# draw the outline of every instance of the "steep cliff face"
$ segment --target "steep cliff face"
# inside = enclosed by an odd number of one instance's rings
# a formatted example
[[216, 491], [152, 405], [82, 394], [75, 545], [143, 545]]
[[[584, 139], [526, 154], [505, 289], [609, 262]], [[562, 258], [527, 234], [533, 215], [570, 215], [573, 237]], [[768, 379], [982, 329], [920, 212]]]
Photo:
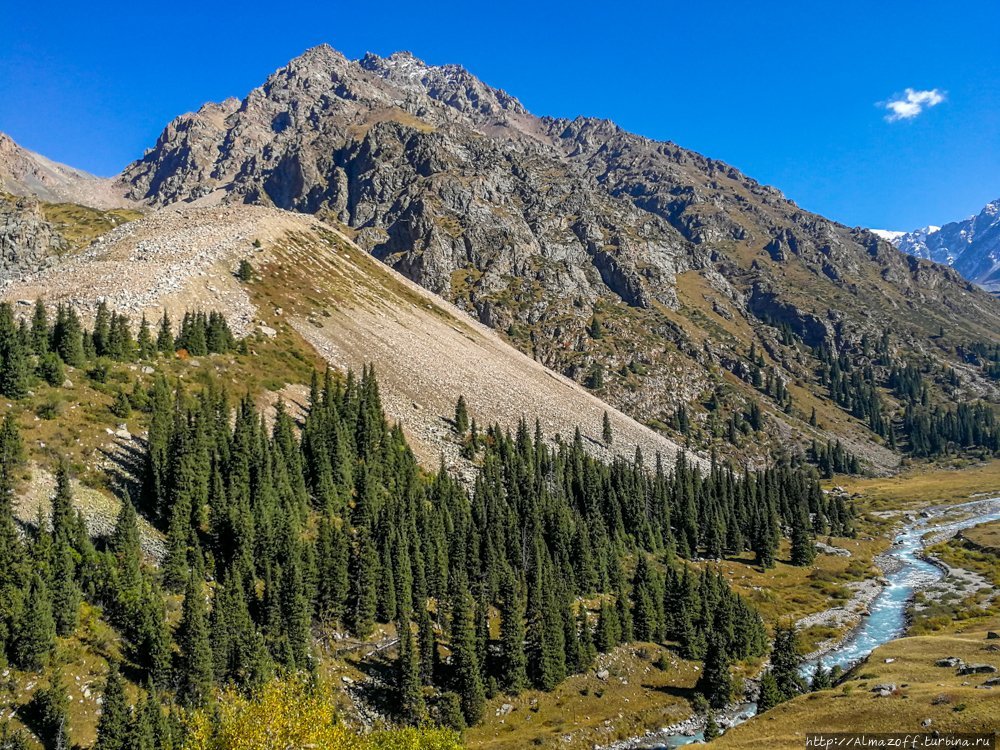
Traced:
[[[982, 340], [1000, 329], [1000, 307], [951, 271], [903, 255], [869, 231], [847, 228], [800, 209], [781, 195], [727, 165], [668, 143], [649, 141], [599, 119], [556, 120], [532, 116], [509, 94], [489, 87], [458, 66], [430, 67], [407, 53], [351, 61], [324, 45], [297, 57], [242, 100], [207, 106], [170, 124], [152, 150], [122, 173], [118, 185], [132, 199], [159, 206], [179, 201], [256, 203], [328, 216], [352, 228], [359, 245], [425, 287], [467, 309], [542, 362], [599, 389], [606, 398], [647, 422], [668, 423], [681, 405], [724, 395], [736, 410], [751, 397], [748, 360], [752, 346], [764, 351], [777, 377], [806, 389], [802, 406], [775, 405], [773, 419], [791, 434], [814, 434], [803, 425], [813, 398], [822, 398], [809, 357], [778, 338], [785, 327], [807, 348], [833, 344], [844, 349], [890, 329], [900, 350], [947, 360], [949, 353], [931, 339], [943, 328], [969, 340]], [[709, 415], [697, 413], [709, 431]]]

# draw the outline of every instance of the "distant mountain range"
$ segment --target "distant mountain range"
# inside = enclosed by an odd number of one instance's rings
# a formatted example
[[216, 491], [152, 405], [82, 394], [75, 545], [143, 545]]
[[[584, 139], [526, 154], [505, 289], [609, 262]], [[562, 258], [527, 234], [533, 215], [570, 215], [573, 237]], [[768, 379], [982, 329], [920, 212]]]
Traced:
[[991, 291], [1000, 291], [1000, 198], [987, 204], [977, 215], [941, 226], [929, 226], [908, 232], [897, 232], [882, 230], [872, 230], [877, 234], [908, 254], [953, 267], [967, 279]]

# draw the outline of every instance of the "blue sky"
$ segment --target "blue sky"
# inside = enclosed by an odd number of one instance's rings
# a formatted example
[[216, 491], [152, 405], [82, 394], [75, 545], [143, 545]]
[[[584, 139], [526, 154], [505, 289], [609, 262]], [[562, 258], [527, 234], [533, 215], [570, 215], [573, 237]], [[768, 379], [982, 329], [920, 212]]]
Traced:
[[[965, 217], [1000, 195], [1000, 48], [996, 35], [998, 16], [995, 2], [672, 2], [392, 2], [264, 3], [195, 3], [10, 3], [5, 7], [0, 55], [0, 128], [25, 146], [58, 160], [104, 175], [112, 174], [153, 144], [162, 127], [177, 114], [230, 95], [243, 96], [269, 73], [308, 47], [326, 41], [351, 57], [407, 49], [431, 63], [459, 62], [492, 85], [509, 90], [536, 114], [607, 116], [631, 131], [677, 143], [733, 164], [759, 180], [777, 186], [800, 205], [851, 225], [904, 229]], [[895, 122], [885, 104], [897, 100]]]

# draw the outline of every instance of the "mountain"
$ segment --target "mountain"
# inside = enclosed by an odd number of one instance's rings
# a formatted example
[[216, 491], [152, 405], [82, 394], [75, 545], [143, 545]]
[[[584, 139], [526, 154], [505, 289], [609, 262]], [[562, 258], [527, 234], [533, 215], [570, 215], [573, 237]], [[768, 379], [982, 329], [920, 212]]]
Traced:
[[[704, 448], [719, 442], [727, 421], [739, 423], [760, 399], [774, 428], [759, 440], [721, 440], [735, 455], [762, 456], [774, 443], [793, 444], [837, 436], [878, 467], [895, 462], [859, 416], [833, 406], [816, 356], [826, 348], [862, 364], [868, 343], [891, 332], [898, 357], [929, 357], [944, 368], [957, 364], [952, 344], [990, 340], [1000, 328], [1000, 305], [949, 270], [902, 254], [869, 230], [845, 227], [808, 212], [732, 167], [675, 145], [632, 135], [606, 120], [536, 118], [508, 93], [492, 88], [457, 65], [430, 66], [407, 53], [351, 60], [323, 45], [291, 61], [243, 99], [209, 104], [168, 124], [153, 148], [119, 175], [116, 189], [149, 206], [251, 203], [314, 214], [347, 225], [358, 245], [406, 276], [469, 312], [541, 363], [593, 388], [602, 398], [658, 429], [685, 427], [686, 439]], [[993, 385], [971, 370], [963, 386], [965, 396], [989, 392]]]
[[961, 221], [948, 223], [941, 227], [931, 226], [901, 234], [891, 240], [899, 249], [909, 254], [951, 266], [969, 280], [987, 289], [1000, 290], [1000, 199], [987, 204], [980, 213]]
[[[498, 424], [515, 431], [520, 420], [537, 421], [547, 434], [571, 438], [578, 426], [591, 452], [609, 458], [617, 452], [630, 459], [638, 446], [647, 456], [661, 455], [670, 466], [679, 450], [677, 444], [606, 405], [579, 385], [548, 371], [463, 313], [370, 257], [337, 229], [311, 217], [261, 207], [185, 208], [163, 210], [110, 231], [84, 252], [6, 285], [0, 292], [0, 299], [12, 302], [42, 298], [52, 305], [68, 302], [90, 319], [99, 301], [134, 319], [158, 320], [165, 309], [178, 313], [187, 309], [223, 310], [235, 334], [284, 331], [307, 342], [327, 361], [343, 369], [373, 365], [379, 374], [387, 416], [402, 425], [415, 451], [427, 468], [436, 468], [443, 455], [450, 465], [462, 465], [447, 419], [454, 411], [456, 394], [464, 394], [470, 410], [484, 424]], [[260, 269], [261, 282], [249, 287], [238, 282], [233, 269], [247, 257]], [[615, 435], [613, 451], [601, 441], [603, 413], [607, 412]]]
[[112, 179], [100, 178], [83, 171], [53, 161], [20, 146], [7, 135], [0, 131], [0, 192], [20, 196], [32, 196], [48, 203], [72, 203], [99, 209], [121, 208], [130, 204], [115, 187]]

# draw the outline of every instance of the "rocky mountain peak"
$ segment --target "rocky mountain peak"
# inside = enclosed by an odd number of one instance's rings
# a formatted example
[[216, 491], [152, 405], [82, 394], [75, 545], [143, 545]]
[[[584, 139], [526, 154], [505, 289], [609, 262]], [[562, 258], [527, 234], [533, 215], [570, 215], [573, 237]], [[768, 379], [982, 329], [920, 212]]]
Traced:
[[917, 257], [926, 258], [942, 264], [954, 267], [962, 276], [992, 291], [1000, 291], [1000, 199], [987, 203], [979, 213], [960, 221], [947, 223], [942, 226], [930, 226], [899, 234], [891, 239], [894, 245], [904, 252]]

